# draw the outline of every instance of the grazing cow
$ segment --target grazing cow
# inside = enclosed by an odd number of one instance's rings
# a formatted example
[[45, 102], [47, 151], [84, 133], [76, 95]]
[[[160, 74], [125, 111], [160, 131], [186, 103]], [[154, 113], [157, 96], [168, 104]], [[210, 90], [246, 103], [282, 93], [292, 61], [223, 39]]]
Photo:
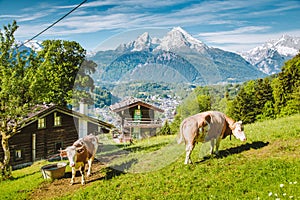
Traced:
[[186, 146], [186, 155], [185, 164], [192, 163], [190, 156], [193, 149], [196, 143], [200, 142], [204, 143], [210, 141], [211, 145], [210, 153], [212, 154], [214, 153], [215, 139], [216, 141], [216, 154], [218, 154], [218, 150], [221, 139], [226, 138], [229, 134], [231, 138], [232, 133], [238, 140], [239, 138], [242, 142], [246, 140], [241, 121], [237, 122], [220, 112], [216, 111], [209, 111], [203, 112], [186, 118], [182, 122], [180, 126], [180, 137], [177, 143], [181, 143], [184, 138]]
[[80, 172], [82, 177], [81, 184], [84, 185], [85, 183], [85, 167], [88, 162], [88, 169], [87, 176], [91, 175], [91, 168], [98, 146], [98, 138], [91, 134], [79, 139], [73, 143], [73, 145], [68, 147], [64, 150], [60, 150], [60, 156], [63, 157], [67, 156], [69, 161], [70, 166], [72, 169], [72, 176], [70, 184], [72, 185], [74, 182], [76, 171], [78, 168]]

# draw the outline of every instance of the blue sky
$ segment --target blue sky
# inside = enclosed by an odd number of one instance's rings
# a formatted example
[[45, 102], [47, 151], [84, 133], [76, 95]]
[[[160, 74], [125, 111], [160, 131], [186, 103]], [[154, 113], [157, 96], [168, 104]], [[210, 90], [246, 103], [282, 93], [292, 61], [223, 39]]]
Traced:
[[[252, 48], [272, 39], [278, 39], [281, 35], [286, 34], [294, 36], [300, 36], [300, 0], [291, 1], [287, 0], [240, 0], [204, 1], [174, 0], [98, 0], [88, 0], [82, 6], [37, 38], [37, 40], [52, 39], [65, 39], [79, 42], [83, 47], [89, 51], [99, 48], [115, 48], [116, 43], [127, 42], [136, 38], [138, 34], [148, 31], [152, 35], [159, 37], [174, 27], [180, 26], [196, 38], [210, 46], [232, 51], [244, 51]], [[18, 40], [23, 41], [32, 37], [60, 18], [84, 0], [64, 0], [60, 1], [54, 0], [0, 0], [0, 14], [1, 28], [16, 19], [19, 28], [15, 35]]]

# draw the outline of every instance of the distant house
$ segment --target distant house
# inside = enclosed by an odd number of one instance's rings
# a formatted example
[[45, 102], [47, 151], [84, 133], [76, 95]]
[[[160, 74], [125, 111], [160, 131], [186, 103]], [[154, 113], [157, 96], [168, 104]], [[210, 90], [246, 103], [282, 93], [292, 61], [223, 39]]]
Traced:
[[[34, 108], [34, 112], [30, 114], [21, 128], [19, 129], [19, 133], [10, 138], [9, 143], [11, 155], [10, 164], [15, 168], [30, 165], [35, 161], [48, 158], [53, 155], [57, 154], [59, 149], [72, 145], [77, 139], [91, 133], [96, 134], [105, 133], [109, 133], [113, 126], [113, 125], [104, 122], [90, 117], [85, 114], [86, 105], [80, 105], [80, 112], [76, 112], [66, 108], [55, 105], [39, 105]], [[3, 158], [3, 151], [1, 147], [0, 152], [0, 158]]]
[[123, 101], [110, 106], [111, 110], [119, 115], [121, 119], [121, 133], [122, 135], [118, 138], [122, 141], [124, 138], [136, 138], [138, 139], [151, 136], [156, 135], [157, 128], [162, 128], [162, 121], [154, 114], [158, 112], [163, 113], [164, 110], [154, 106], [142, 101], [142, 100], [131, 97]]

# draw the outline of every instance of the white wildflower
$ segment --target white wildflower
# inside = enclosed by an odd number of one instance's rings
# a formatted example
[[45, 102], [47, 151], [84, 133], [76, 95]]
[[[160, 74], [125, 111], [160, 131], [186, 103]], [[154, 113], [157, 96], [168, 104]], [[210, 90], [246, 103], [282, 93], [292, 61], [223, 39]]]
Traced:
[[295, 181], [294, 184], [297, 184], [297, 181]]
[[293, 182], [289, 182], [289, 184], [293, 184]]
[[276, 192], [275, 194], [273, 195], [277, 197], [278, 196]]
[[289, 196], [290, 199], [294, 198], [292, 197], [294, 196]]
[[283, 196], [286, 196], [286, 193], [283, 193]]
[[283, 186], [284, 188], [284, 184], [280, 184], [281, 189]]
[[273, 193], [271, 192], [270, 191], [268, 195], [271, 196], [272, 196]]
[[280, 198], [276, 198], [275, 200], [280, 200]]

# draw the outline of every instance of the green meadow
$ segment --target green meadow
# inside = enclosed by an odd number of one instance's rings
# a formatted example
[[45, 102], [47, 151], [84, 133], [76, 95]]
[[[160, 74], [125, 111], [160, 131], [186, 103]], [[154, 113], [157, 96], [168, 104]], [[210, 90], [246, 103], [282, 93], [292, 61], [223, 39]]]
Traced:
[[[234, 138], [227, 138], [221, 142], [219, 156], [213, 158], [205, 156], [209, 147], [207, 144], [197, 144], [192, 154], [193, 165], [184, 165], [184, 144], [178, 145], [176, 141], [176, 136], [160, 136], [137, 141], [131, 145], [114, 145], [103, 142], [104, 151], [98, 155], [99, 159], [114, 156], [105, 166], [100, 169], [103, 178], [87, 183], [84, 187], [78, 184], [67, 188], [72, 188], [59, 193], [51, 192], [46, 197], [50, 199], [181, 199], [300, 199], [300, 115], [294, 115], [288, 117], [245, 125], [245, 132], [247, 136], [247, 142], [242, 142]], [[39, 168], [47, 162], [42, 160], [29, 167], [13, 171], [14, 179], [0, 182], [0, 199], [30, 199], [35, 191], [39, 190], [45, 193], [50, 192], [40, 186], [45, 185], [58, 186], [58, 180], [50, 181], [44, 180]]]

